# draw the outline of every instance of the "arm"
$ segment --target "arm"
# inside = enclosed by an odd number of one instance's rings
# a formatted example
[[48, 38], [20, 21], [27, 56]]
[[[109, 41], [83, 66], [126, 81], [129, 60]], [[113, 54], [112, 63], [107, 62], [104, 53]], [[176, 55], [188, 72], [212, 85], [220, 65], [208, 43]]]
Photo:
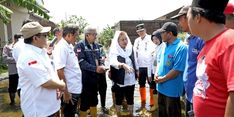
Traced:
[[41, 85], [42, 87], [50, 89], [55, 89], [59, 88], [60, 90], [64, 90], [65, 88], [65, 83], [63, 81], [51, 79], [52, 80], [49, 80], [45, 83]]
[[156, 80], [154, 80], [158, 83], [161, 83], [172, 79], [177, 77], [180, 73], [181, 72], [177, 70], [173, 70], [173, 69], [169, 71], [166, 75], [162, 76], [156, 76]]
[[234, 108], [234, 91], [230, 91], [232, 92], [229, 92], [229, 94], [226, 105], [225, 113], [225, 117], [234, 117], [234, 110], [233, 112]]
[[64, 73], [64, 68], [60, 68], [62, 69], [58, 69], [57, 71], [59, 79], [64, 81], [66, 85], [65, 90], [64, 88], [64, 92], [63, 99], [65, 103], [69, 103], [69, 101], [72, 101], [72, 97], [70, 93], [68, 92], [67, 85]]
[[4, 46], [2, 55], [3, 57], [4, 62], [8, 64], [15, 63], [16, 63], [13, 57], [12, 57], [10, 48], [6, 46]]

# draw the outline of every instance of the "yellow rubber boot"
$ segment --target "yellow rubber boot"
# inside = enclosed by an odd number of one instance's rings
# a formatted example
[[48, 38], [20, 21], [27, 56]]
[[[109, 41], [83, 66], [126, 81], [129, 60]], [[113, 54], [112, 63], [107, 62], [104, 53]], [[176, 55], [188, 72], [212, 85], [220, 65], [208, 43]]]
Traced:
[[90, 107], [90, 111], [91, 117], [97, 117], [97, 107]]
[[87, 117], [87, 112], [85, 111], [80, 111], [80, 117]]

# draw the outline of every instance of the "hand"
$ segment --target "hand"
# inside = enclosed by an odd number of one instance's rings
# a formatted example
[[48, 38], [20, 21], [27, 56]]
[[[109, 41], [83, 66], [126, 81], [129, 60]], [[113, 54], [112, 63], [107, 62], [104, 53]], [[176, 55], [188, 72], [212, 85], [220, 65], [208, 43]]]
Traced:
[[96, 68], [96, 72], [99, 73], [105, 73], [105, 71], [106, 71], [104, 66], [97, 66]]
[[70, 100], [73, 106], [74, 104], [72, 100], [72, 95], [67, 91], [65, 91], [63, 95], [63, 99], [64, 103], [69, 103]]
[[163, 76], [159, 76], [155, 77], [155, 82], [157, 83], [161, 83], [166, 81], [166, 78]]
[[66, 85], [64, 81], [62, 80], [60, 80], [60, 86], [59, 90], [61, 91], [65, 91], [66, 87]]
[[123, 67], [126, 72], [129, 73], [134, 72], [134, 69], [126, 64], [122, 64]]

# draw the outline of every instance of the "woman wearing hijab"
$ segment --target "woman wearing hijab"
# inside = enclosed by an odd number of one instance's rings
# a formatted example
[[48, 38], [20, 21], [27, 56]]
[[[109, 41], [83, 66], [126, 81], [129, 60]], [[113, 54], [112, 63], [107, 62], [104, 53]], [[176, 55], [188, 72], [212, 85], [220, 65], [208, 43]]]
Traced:
[[[152, 78], [154, 78], [154, 74], [157, 74], [157, 68], [159, 67], [157, 67], [160, 61], [160, 56], [162, 48], [164, 44], [162, 41], [160, 30], [159, 29], [155, 31], [154, 31], [151, 36], [152, 43], [153, 42], [156, 46], [155, 51], [153, 56], [154, 56], [152, 71], [153, 75]], [[158, 100], [156, 87], [155, 85], [154, 94], [154, 107], [153, 105], [150, 109], [150, 113], [151, 112], [155, 111], [158, 107]]]
[[130, 116], [133, 116], [134, 92], [135, 85], [137, 74], [138, 69], [137, 66], [136, 68], [137, 64], [135, 61], [135, 56], [132, 45], [128, 36], [126, 32], [122, 31], [116, 31], [110, 47], [109, 57], [110, 57], [111, 77], [114, 83], [117, 85], [116, 88], [115, 96], [116, 100], [116, 107], [117, 115], [120, 116], [120, 110], [122, 103], [122, 101], [124, 98], [125, 97], [127, 101], [128, 107], [130, 112]]

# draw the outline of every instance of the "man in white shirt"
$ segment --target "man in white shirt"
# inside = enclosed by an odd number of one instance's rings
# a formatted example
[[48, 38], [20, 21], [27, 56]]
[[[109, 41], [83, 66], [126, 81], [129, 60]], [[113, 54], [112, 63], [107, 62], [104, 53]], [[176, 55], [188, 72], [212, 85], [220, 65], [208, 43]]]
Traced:
[[81, 73], [80, 67], [78, 63], [78, 60], [75, 53], [73, 49], [73, 45], [76, 41], [76, 38], [79, 34], [79, 29], [77, 25], [73, 24], [69, 24], [63, 28], [63, 37], [57, 44], [54, 49], [53, 54], [53, 58], [55, 62], [55, 66], [58, 73], [59, 78], [65, 81], [67, 87], [66, 88], [64, 92], [63, 99], [63, 101], [64, 117], [75, 117], [77, 106], [78, 101], [82, 90], [82, 86]]
[[20, 30], [23, 35], [25, 44], [24, 51], [21, 52], [18, 59], [17, 64], [18, 73], [22, 83], [21, 88], [21, 98], [20, 96], [21, 104], [21, 108], [25, 117], [51, 117], [59, 110], [60, 106], [60, 101], [57, 94], [57, 89], [61, 90], [65, 90], [65, 83], [62, 81], [60, 81], [55, 71], [44, 47], [46, 46], [48, 32], [50, 31], [51, 27], [43, 27], [37, 22], [31, 22], [24, 25]]
[[146, 28], [145, 30], [144, 24], [138, 24], [136, 27], [137, 31], [136, 31], [139, 36], [134, 42], [134, 49], [136, 53], [137, 60], [139, 67], [139, 77], [138, 79], [140, 87], [139, 92], [140, 90], [141, 102], [141, 107], [136, 111], [140, 111], [145, 108], [146, 100], [146, 90], [145, 86], [146, 80], [147, 80], [150, 86], [150, 106], [152, 107], [154, 104], [153, 92], [155, 87], [155, 83], [152, 79], [152, 72], [151, 74], [153, 67], [152, 69], [153, 59], [153, 54], [155, 50], [155, 44], [152, 42], [151, 37], [151, 36], [146, 33]]

